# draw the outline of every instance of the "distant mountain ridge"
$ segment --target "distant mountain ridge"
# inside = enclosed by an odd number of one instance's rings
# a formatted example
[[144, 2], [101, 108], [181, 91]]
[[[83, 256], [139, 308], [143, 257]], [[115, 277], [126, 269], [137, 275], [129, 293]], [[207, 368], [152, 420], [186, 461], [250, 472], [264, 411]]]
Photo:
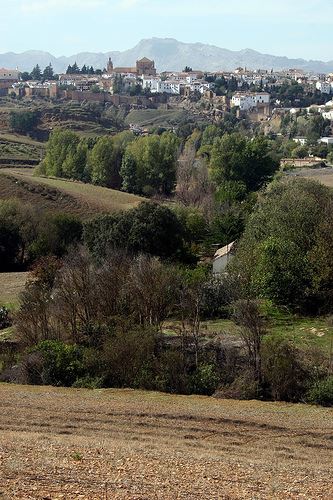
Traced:
[[169, 38], [142, 39], [134, 48], [122, 52], [117, 51], [102, 53], [83, 52], [69, 56], [56, 57], [47, 52], [32, 50], [18, 54], [11, 52], [0, 54], [0, 67], [10, 68], [12, 69], [17, 67], [22, 71], [30, 71], [37, 63], [43, 68], [51, 62], [56, 72], [65, 72], [68, 66], [76, 61], [80, 67], [85, 64], [102, 69], [106, 66], [108, 58], [111, 57], [115, 66], [133, 66], [137, 60], [145, 56], [154, 60], [158, 71], [171, 70], [180, 71], [186, 66], [207, 71], [216, 71], [220, 70], [229, 71], [241, 66], [250, 69], [271, 69], [276, 70], [296, 68], [311, 72], [322, 73], [333, 72], [333, 60], [326, 62], [314, 60], [292, 59], [282, 56], [275, 56], [261, 53], [251, 49], [245, 49], [238, 51], [234, 51], [207, 44], [197, 43], [185, 43]]

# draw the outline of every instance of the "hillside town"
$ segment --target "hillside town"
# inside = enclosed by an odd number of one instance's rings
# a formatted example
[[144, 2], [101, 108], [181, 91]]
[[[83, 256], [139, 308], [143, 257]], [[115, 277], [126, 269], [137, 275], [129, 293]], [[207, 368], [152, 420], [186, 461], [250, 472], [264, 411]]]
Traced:
[[[149, 97], [152, 103], [167, 102], [172, 96], [184, 99], [194, 97], [208, 99], [216, 102], [218, 108], [229, 111], [234, 108], [240, 113], [257, 112], [260, 119], [271, 116], [273, 110], [281, 108], [283, 103], [278, 99], [273, 99], [274, 89], [287, 83], [302, 86], [304, 93], [315, 96], [318, 103], [316, 110], [322, 113], [325, 118], [332, 119], [333, 113], [330, 98], [333, 93], [333, 74], [314, 74], [295, 69], [279, 71], [253, 70], [238, 68], [231, 72], [205, 72], [187, 67], [181, 72], [171, 71], [157, 72], [154, 61], [144, 57], [136, 62], [134, 67], [115, 67], [110, 57], [104, 70], [97, 70], [84, 66], [81, 70], [76, 64], [69, 66], [66, 73], [54, 75], [51, 64], [47, 67], [49, 71], [43, 74], [38, 66], [30, 74], [14, 69], [0, 68], [0, 96], [63, 98], [77, 100], [105, 101], [118, 102], [115, 98], [110, 100], [110, 96]], [[296, 108], [301, 108], [295, 99]], [[221, 84], [225, 88], [220, 91]], [[312, 106], [310, 111], [316, 109]], [[131, 104], [135, 104], [134, 98]]]

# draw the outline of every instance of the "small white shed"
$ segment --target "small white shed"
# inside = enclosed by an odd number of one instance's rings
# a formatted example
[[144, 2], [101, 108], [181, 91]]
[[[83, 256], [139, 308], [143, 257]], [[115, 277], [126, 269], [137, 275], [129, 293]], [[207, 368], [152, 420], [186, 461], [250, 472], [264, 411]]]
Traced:
[[213, 265], [213, 274], [222, 274], [225, 270], [228, 264], [232, 258], [234, 254], [235, 246], [235, 240], [227, 245], [217, 250], [214, 256]]

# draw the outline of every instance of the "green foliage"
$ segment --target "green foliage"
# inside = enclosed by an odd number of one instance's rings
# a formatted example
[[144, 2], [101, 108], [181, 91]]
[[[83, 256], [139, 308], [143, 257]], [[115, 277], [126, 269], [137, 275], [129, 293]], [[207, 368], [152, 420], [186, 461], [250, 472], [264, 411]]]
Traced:
[[297, 297], [304, 295], [310, 286], [311, 280], [310, 267], [307, 260], [303, 255], [299, 253], [299, 247], [292, 241], [285, 240], [278, 237], [271, 236], [258, 246], [258, 258], [256, 267], [253, 277], [254, 284], [260, 294], [265, 297], [268, 297], [279, 304], [288, 305]]
[[76, 380], [72, 385], [73, 388], [97, 389], [103, 387], [103, 378], [99, 377], [95, 377], [88, 375], [81, 377], [76, 379]]
[[134, 140], [134, 136], [131, 132], [125, 131], [111, 137], [107, 136], [102, 137], [97, 141], [92, 150], [89, 159], [91, 174], [91, 179], [93, 183], [109, 187], [116, 189], [120, 189], [122, 180], [121, 179], [120, 172], [123, 156], [126, 148], [129, 143]]
[[43, 359], [43, 373], [42, 377], [44, 383], [57, 386], [72, 386], [75, 381], [81, 376], [83, 370], [82, 357], [82, 351], [77, 345], [69, 345], [59, 341], [51, 340], [46, 340], [37, 344], [33, 351], [41, 354]]
[[12, 130], [16, 132], [23, 133], [31, 132], [38, 124], [39, 120], [39, 116], [38, 112], [32, 111], [12, 111], [10, 114], [10, 126]]
[[207, 395], [209, 396], [213, 394], [216, 390], [218, 386], [220, 380], [215, 365], [207, 363], [201, 364], [197, 367], [196, 371], [192, 374], [190, 382], [191, 386], [191, 392], [195, 394]]
[[42, 78], [42, 73], [39, 65], [37, 64], [33, 69], [30, 76], [31, 76], [31, 79], [38, 81], [40, 81]]
[[101, 361], [102, 369], [105, 383], [111, 386], [122, 387], [130, 387], [143, 376], [143, 371], [148, 367], [146, 366], [154, 360], [155, 338], [153, 331], [141, 328], [139, 327], [129, 327], [125, 332], [122, 328], [116, 331], [105, 344]]
[[333, 376], [330, 376], [325, 379], [315, 382], [308, 392], [307, 396], [307, 400], [312, 403], [320, 405], [329, 407], [333, 406]]
[[120, 173], [123, 179], [122, 187], [126, 191], [139, 194], [149, 191], [169, 195], [174, 188], [176, 180], [176, 166], [177, 154], [179, 143], [177, 138], [173, 133], [165, 132], [161, 136], [155, 135], [139, 138], [129, 144], [126, 149]]
[[243, 183], [248, 191], [256, 191], [268, 180], [272, 177], [278, 165], [269, 155], [269, 145], [267, 140], [260, 136], [250, 140], [240, 134], [235, 133], [231, 134], [226, 134], [221, 138], [217, 138], [213, 144], [211, 156], [211, 163], [212, 175], [218, 187], [222, 185], [226, 182], [239, 182]]
[[34, 241], [29, 246], [28, 251], [31, 259], [35, 260], [43, 256], [52, 254], [59, 257], [63, 256], [67, 251], [70, 246], [78, 244], [81, 240], [82, 236], [82, 223], [77, 217], [65, 214], [58, 214], [45, 217], [41, 223], [39, 228], [38, 235]]
[[12, 270], [15, 266], [18, 260], [22, 241], [21, 240], [19, 232], [19, 228], [12, 223], [2, 219], [0, 219], [0, 271], [2, 272]]
[[[232, 272], [244, 285], [243, 293], [269, 298], [279, 304], [286, 304], [294, 308], [302, 308], [312, 312], [329, 301], [330, 294], [323, 291], [330, 289], [332, 281], [332, 260], [328, 259], [332, 230], [332, 195], [329, 189], [313, 181], [301, 179], [284, 180], [273, 182], [259, 200], [253, 214], [250, 218], [243, 237], [239, 244], [236, 256], [231, 265]], [[324, 268], [319, 263], [325, 263]]]
[[89, 250], [95, 257], [99, 259], [106, 256], [111, 249], [121, 249], [136, 254], [141, 253], [145, 253], [165, 258], [184, 257], [184, 228], [172, 210], [164, 206], [154, 203], [143, 202], [136, 208], [118, 215], [114, 215], [102, 216], [86, 223], [84, 227], [84, 240]]
[[49, 176], [66, 177], [71, 177], [71, 174], [74, 169], [73, 164], [74, 159], [77, 152], [77, 147], [79, 143], [79, 138], [74, 132], [57, 129], [51, 133], [46, 149], [46, 155], [40, 167], [41, 174], [42, 172]]

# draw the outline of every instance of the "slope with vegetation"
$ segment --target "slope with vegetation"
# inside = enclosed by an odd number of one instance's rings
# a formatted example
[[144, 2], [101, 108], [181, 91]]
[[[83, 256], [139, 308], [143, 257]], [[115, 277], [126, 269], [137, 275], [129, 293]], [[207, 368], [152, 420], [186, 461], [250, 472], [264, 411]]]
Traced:
[[[33, 268], [32, 276], [20, 298], [19, 308], [13, 319], [20, 344], [19, 371], [12, 370], [11, 359], [7, 359], [3, 379], [72, 386], [145, 388], [179, 393], [218, 394], [228, 397], [314, 402], [331, 406], [333, 400], [332, 357], [330, 346], [332, 303], [332, 261], [330, 257], [332, 226], [332, 192], [320, 184], [302, 179], [285, 178], [278, 171], [279, 162], [290, 142], [264, 137], [245, 120], [227, 114], [217, 125], [180, 127], [174, 132], [158, 131], [150, 136], [138, 138], [128, 131], [110, 136], [86, 139], [70, 131], [54, 130], [47, 145], [46, 154], [35, 179], [25, 172], [31, 183], [59, 186], [76, 196], [85, 192], [100, 197], [106, 195], [134, 200], [132, 208], [85, 218], [83, 223], [75, 217], [49, 214], [40, 220], [31, 208], [27, 221], [18, 202], [1, 207], [7, 216], [3, 225], [4, 270]], [[210, 264], [215, 248], [237, 240], [235, 258], [222, 276], [212, 276]], [[287, 329], [289, 319], [298, 328], [298, 322], [309, 322], [320, 334], [311, 342]], [[210, 324], [227, 321], [231, 331], [211, 335]], [[121, 189], [147, 195], [156, 200], [135, 205], [141, 198], [130, 198]], [[12, 172], [17, 180], [21, 173]]]

